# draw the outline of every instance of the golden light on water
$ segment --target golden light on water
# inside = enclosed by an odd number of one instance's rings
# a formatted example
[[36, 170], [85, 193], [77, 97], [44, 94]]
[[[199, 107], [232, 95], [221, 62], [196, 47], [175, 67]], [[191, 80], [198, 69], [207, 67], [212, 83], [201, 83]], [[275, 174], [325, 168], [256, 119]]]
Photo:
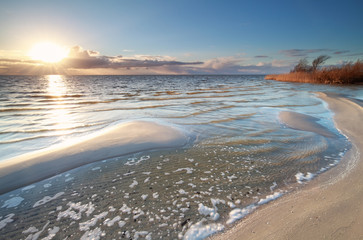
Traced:
[[47, 76], [48, 80], [48, 88], [47, 90], [49, 95], [53, 97], [59, 97], [65, 94], [67, 90], [67, 88], [61, 75], [49, 75]]
[[48, 63], [55, 63], [60, 61], [68, 56], [69, 51], [70, 50], [66, 48], [50, 42], [43, 42], [35, 45], [31, 49], [28, 54], [33, 60], [39, 60]]
[[52, 106], [49, 110], [49, 114], [50, 118], [49, 121], [51, 125], [55, 125], [56, 130], [65, 130], [69, 129], [73, 126], [71, 117], [66, 105], [65, 104], [63, 96], [67, 94], [67, 86], [62, 76], [60, 75], [48, 75], [48, 87], [47, 89], [49, 97], [57, 98], [57, 101], [54, 101], [55, 105], [50, 105]]

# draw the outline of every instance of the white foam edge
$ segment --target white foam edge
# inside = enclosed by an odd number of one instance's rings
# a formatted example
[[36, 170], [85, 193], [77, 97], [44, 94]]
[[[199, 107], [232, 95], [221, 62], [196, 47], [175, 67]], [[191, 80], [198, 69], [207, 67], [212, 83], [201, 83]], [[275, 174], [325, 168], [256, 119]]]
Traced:
[[191, 226], [184, 235], [183, 238], [185, 240], [192, 240], [190, 239], [197, 240], [201, 240], [207, 238], [207, 237], [216, 233], [224, 230], [224, 225], [219, 223], [215, 223], [205, 224], [203, 223], [207, 220], [206, 219], [202, 219], [202, 220]]
[[309, 181], [315, 177], [315, 174], [308, 172], [304, 175], [303, 173], [299, 172], [295, 175], [295, 177], [296, 179], [299, 184], [301, 184], [305, 181]]
[[230, 225], [231, 224], [238, 220], [242, 219], [243, 218], [247, 215], [249, 214], [256, 209], [256, 206], [253, 204], [242, 209], [238, 208], [233, 209], [229, 214], [229, 218], [226, 222], [226, 224]]

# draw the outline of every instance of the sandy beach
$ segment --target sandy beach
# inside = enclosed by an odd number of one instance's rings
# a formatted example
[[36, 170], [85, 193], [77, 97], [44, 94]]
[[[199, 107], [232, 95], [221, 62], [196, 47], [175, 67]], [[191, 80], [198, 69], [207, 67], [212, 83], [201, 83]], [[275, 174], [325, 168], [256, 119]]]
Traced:
[[335, 123], [338, 129], [349, 138], [352, 143], [352, 148], [346, 153], [338, 166], [314, 179], [301, 189], [292, 193], [286, 195], [270, 204], [265, 205], [257, 210], [237, 224], [231, 229], [224, 233], [214, 236], [213, 239], [363, 239], [363, 210], [362, 206], [363, 192], [362, 178], [363, 170], [362, 156], [360, 152], [363, 148], [363, 129], [361, 125], [363, 117], [363, 111], [362, 104], [358, 101], [351, 100], [340, 96], [330, 94], [318, 93], [318, 96], [323, 100], [328, 103], [329, 108], [335, 113], [334, 118]]

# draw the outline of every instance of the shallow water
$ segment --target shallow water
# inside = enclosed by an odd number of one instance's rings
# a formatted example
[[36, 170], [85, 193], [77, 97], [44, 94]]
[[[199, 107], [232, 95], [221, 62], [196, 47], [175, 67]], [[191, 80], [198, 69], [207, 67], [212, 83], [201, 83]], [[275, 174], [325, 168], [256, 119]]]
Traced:
[[[174, 125], [195, 137], [183, 148], [144, 152], [93, 163], [0, 196], [0, 236], [11, 239], [45, 237], [59, 239], [102, 238], [145, 238], [149, 239], [202, 238], [213, 232], [229, 227], [231, 223], [258, 206], [278, 197], [338, 163], [344, 153], [350, 146], [348, 141], [335, 129], [331, 113], [323, 102], [314, 96], [315, 91], [340, 92], [360, 99], [363, 95], [363, 87], [338, 87], [288, 83], [263, 80], [263, 76], [78, 76], [0, 77], [0, 160], [6, 160], [14, 156], [78, 138], [122, 122], [143, 119]], [[318, 122], [339, 137], [327, 138], [316, 133], [296, 130], [286, 127], [278, 121], [278, 114], [282, 111], [293, 111], [319, 118]]]

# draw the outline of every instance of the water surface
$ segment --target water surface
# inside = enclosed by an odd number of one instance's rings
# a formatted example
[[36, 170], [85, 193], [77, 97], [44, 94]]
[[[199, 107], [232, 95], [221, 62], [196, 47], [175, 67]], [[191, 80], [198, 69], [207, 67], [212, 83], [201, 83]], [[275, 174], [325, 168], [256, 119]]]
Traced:
[[[340, 92], [360, 99], [363, 95], [363, 87], [339, 87], [266, 81], [261, 76], [4, 76], [0, 78], [0, 162], [12, 157], [76, 139], [100, 131], [106, 127], [134, 120], [146, 120], [174, 126], [184, 130], [193, 136], [188, 144], [181, 148], [148, 151], [101, 161], [72, 170], [21, 189], [0, 196], [0, 233], [4, 238], [15, 239], [47, 238], [62, 239], [98, 238], [111, 239], [128, 238], [167, 239], [204, 237], [213, 232], [229, 227], [233, 222], [260, 205], [278, 197], [304, 183], [318, 174], [336, 165], [350, 146], [346, 138], [335, 129], [331, 113], [323, 102], [313, 94], [317, 91]], [[289, 128], [279, 121], [278, 116], [281, 111], [291, 111], [309, 115], [320, 120], [316, 121], [337, 136], [333, 138], [325, 137], [316, 133]]]

